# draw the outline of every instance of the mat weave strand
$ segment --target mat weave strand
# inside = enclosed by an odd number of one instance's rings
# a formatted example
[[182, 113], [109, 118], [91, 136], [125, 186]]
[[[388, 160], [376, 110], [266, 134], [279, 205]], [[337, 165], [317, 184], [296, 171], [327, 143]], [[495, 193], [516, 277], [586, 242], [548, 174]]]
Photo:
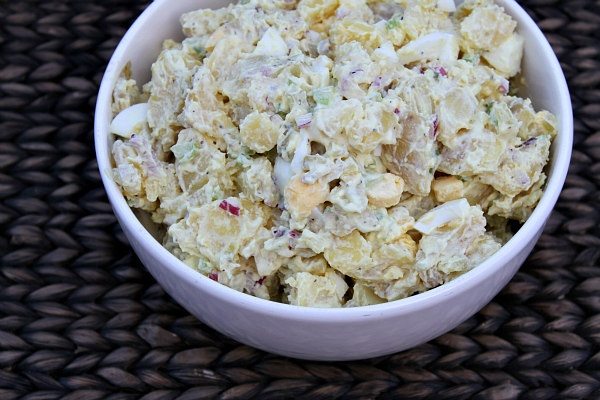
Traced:
[[106, 200], [94, 159], [92, 135], [93, 106], [102, 74], [112, 51], [132, 21], [146, 5], [146, 1], [0, 1], [0, 400], [121, 399], [323, 399], [600, 399], [600, 189], [600, 1], [527, 0], [522, 2], [545, 32], [560, 59], [571, 88], [576, 119], [574, 152], [569, 177], [556, 209], [535, 250], [514, 280], [494, 301], [456, 330], [420, 347], [390, 356], [354, 363], [316, 363], [280, 358], [239, 344], [205, 327], [170, 299], [142, 267], [127, 244]]

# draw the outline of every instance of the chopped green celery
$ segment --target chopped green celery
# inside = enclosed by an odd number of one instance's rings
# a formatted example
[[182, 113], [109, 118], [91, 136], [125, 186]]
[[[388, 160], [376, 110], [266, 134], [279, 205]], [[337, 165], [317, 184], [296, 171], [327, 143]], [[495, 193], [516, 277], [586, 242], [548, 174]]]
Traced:
[[497, 127], [498, 127], [499, 123], [497, 114], [494, 109], [494, 102], [486, 104], [486, 111], [489, 116], [489, 120], [491, 124]]
[[333, 87], [329, 86], [326, 87], [318, 88], [313, 91], [313, 98], [317, 104], [326, 106], [330, 104], [333, 98]]
[[386, 29], [391, 30], [395, 29], [401, 26], [401, 21], [402, 17], [393, 17], [393, 18], [386, 22], [385, 27], [386, 25]]
[[205, 58], [207, 54], [206, 49], [202, 46], [197, 45], [199, 46], [193, 46], [193, 49], [196, 53], [199, 58], [203, 59]]
[[489, 115], [491, 112], [493, 108], [494, 104], [493, 102], [490, 102], [485, 104], [485, 112]]
[[186, 161], [192, 158], [196, 155], [199, 149], [195, 143], [187, 142], [185, 143], [177, 143], [171, 147], [171, 151], [174, 155], [179, 161]]
[[468, 62], [475, 64], [479, 63], [480, 59], [480, 56], [477, 54], [465, 54], [462, 59]]

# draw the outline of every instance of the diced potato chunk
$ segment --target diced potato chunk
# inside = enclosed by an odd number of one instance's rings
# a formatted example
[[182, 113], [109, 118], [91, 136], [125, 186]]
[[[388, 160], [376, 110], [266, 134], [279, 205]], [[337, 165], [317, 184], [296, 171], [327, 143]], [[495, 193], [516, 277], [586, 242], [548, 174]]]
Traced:
[[[381, 244], [373, 253], [373, 258], [375, 262], [383, 267], [390, 267], [409, 266], [415, 261], [415, 257], [417, 250], [417, 244], [408, 234], [404, 234], [399, 238], [389, 243]], [[398, 273], [397, 271], [388, 271], [381, 274], [383, 279], [396, 279], [402, 276], [391, 276]]]
[[406, 297], [418, 292], [422, 291], [425, 289], [423, 284], [417, 273], [418, 272], [413, 269], [407, 271], [405, 275], [398, 279], [390, 282], [385, 281], [375, 282], [369, 282], [369, 286], [377, 296], [385, 299], [391, 301]]
[[317, 275], [324, 276], [328, 268], [327, 261], [321, 256], [315, 256], [310, 258], [306, 258], [297, 256], [292, 259], [288, 265], [289, 269], [295, 272], [308, 272], [312, 274]]
[[449, 91], [440, 102], [438, 109], [438, 120], [439, 124], [438, 131], [438, 140], [447, 146], [452, 147], [456, 144], [456, 140], [457, 132], [462, 129], [467, 129], [471, 127], [477, 108], [477, 100], [468, 88], [461, 88], [457, 87]]
[[232, 198], [225, 200], [219, 200], [195, 209], [191, 209], [188, 216], [169, 228], [169, 233], [182, 250], [193, 255], [200, 255], [205, 257], [212, 263], [219, 266], [224, 266], [248, 243], [255, 237], [259, 229], [265, 223], [266, 217], [264, 210], [261, 206], [248, 200]]
[[432, 189], [435, 197], [438, 202], [443, 203], [454, 200], [464, 197], [464, 186], [463, 182], [454, 176], [446, 176], [435, 179], [432, 184]]
[[334, 14], [339, 4], [339, 0], [301, 0], [299, 3], [297, 8], [302, 18], [307, 21], [311, 26], [322, 22]]
[[532, 213], [543, 194], [543, 186], [546, 180], [545, 174], [541, 173], [540, 178], [529, 190], [513, 197], [507, 196], [499, 196], [491, 202], [488, 213], [490, 215], [497, 215], [502, 217], [525, 222]]
[[345, 306], [352, 307], [365, 306], [367, 305], [384, 303], [385, 300], [376, 295], [373, 290], [369, 287], [357, 281], [353, 287], [353, 294], [352, 299], [347, 302]]
[[460, 31], [464, 40], [463, 46], [463, 50], [477, 49], [492, 50], [510, 37], [516, 28], [516, 22], [498, 6], [494, 4], [475, 8], [468, 17], [461, 22]]
[[483, 58], [492, 66], [507, 77], [512, 77], [519, 73], [523, 54], [524, 42], [523, 37], [517, 34], [514, 34], [498, 46], [483, 54]]
[[276, 206], [279, 196], [278, 191], [272, 178], [273, 172], [273, 167], [268, 159], [264, 157], [260, 157], [252, 160], [247, 170], [240, 174], [240, 185], [245, 195], [250, 199], [256, 202], [264, 201], [268, 205], [272, 207]]
[[384, 207], [386, 208], [391, 207], [399, 203], [402, 194], [404, 189], [404, 182], [401, 177], [390, 173], [385, 173], [376, 179], [367, 183], [367, 195], [370, 204], [376, 207]]
[[416, 114], [410, 114], [404, 123], [402, 136], [398, 140], [396, 145], [383, 145], [382, 160], [384, 164], [391, 172], [402, 177], [406, 185], [406, 191], [416, 195], [423, 196], [429, 195], [430, 187], [438, 161], [436, 139], [430, 134], [431, 128], [431, 124], [423, 117]]
[[214, 10], [210, 9], [202, 9], [186, 13], [181, 16], [180, 21], [183, 29], [183, 33], [188, 37], [199, 36], [203, 36], [211, 34], [215, 31], [226, 21], [227, 15], [227, 11], [224, 7], [223, 9]]
[[366, 49], [372, 50], [380, 46], [382, 42], [382, 38], [372, 24], [348, 18], [335, 23], [331, 30], [332, 40], [335, 45], [340, 45], [343, 43], [354, 41], [360, 42]]
[[248, 115], [247, 115], [240, 125], [240, 137], [243, 145], [258, 153], [264, 153], [272, 149], [277, 144], [277, 140], [282, 130], [281, 128], [271, 121], [268, 114], [255, 111]]
[[392, 27], [398, 25], [397, 29], [401, 29], [405, 31], [408, 38], [413, 40], [433, 32], [449, 32], [453, 30], [453, 24], [447, 12], [437, 8], [437, 1], [433, 0], [420, 0], [416, 1], [396, 0], [394, 2], [402, 5], [404, 9], [403, 15], [395, 17], [390, 20]]
[[324, 255], [326, 259], [332, 267], [346, 275], [354, 277], [359, 277], [373, 265], [371, 257], [371, 246], [367, 240], [363, 238], [361, 234], [355, 230], [350, 234], [342, 238], [337, 237], [331, 247], [325, 250]]
[[332, 269], [328, 269], [324, 276], [316, 275], [306, 272], [295, 273], [284, 282], [290, 287], [290, 292], [288, 296], [289, 303], [293, 305], [312, 307], [328, 308], [333, 307], [341, 307], [343, 298], [348, 288], [342, 276]]
[[512, 197], [530, 189], [540, 178], [543, 169], [548, 160], [551, 141], [549, 135], [542, 135], [527, 140], [517, 147], [508, 149], [504, 155], [497, 171], [481, 174], [478, 179], [483, 183], [493, 186], [496, 190], [505, 195]]
[[324, 180], [319, 180], [313, 184], [307, 184], [303, 183], [300, 176], [296, 175], [289, 182], [284, 192], [285, 204], [294, 220], [301, 221], [307, 218], [315, 207], [325, 202], [329, 193], [329, 185]]

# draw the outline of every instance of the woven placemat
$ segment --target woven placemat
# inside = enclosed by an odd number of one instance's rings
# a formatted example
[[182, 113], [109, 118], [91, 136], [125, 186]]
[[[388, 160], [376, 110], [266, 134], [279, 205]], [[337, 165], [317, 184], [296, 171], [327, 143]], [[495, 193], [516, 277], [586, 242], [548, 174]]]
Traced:
[[0, 1], [0, 399], [146, 399], [288, 399], [370, 398], [417, 399], [600, 399], [600, 219], [598, 206], [600, 199], [600, 3], [596, 1], [529, 0], [523, 3], [543, 28], [561, 60], [571, 88], [576, 119], [575, 144], [570, 174], [556, 209], [534, 252], [512, 282], [494, 301], [456, 330], [420, 347], [391, 356], [351, 363], [319, 363], [280, 358], [239, 344], [202, 325], [169, 298], [143, 268], [126, 243], [102, 189], [93, 152], [93, 109], [99, 82], [110, 54], [130, 24], [145, 6], [146, 1]]

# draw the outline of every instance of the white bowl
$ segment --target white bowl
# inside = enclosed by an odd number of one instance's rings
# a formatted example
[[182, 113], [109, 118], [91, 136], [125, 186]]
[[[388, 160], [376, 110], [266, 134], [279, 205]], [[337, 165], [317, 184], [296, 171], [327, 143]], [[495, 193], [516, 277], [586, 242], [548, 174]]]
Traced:
[[534, 22], [516, 2], [511, 0], [497, 0], [519, 24], [519, 31], [525, 38], [524, 72], [528, 82], [528, 93], [536, 108], [549, 110], [558, 116], [559, 133], [552, 147], [548, 182], [544, 195], [530, 218], [507, 244], [482, 264], [451, 282], [418, 295], [389, 303], [356, 308], [326, 309], [307, 308], [272, 302], [241, 293], [213, 281], [188, 267], [165, 249], [150, 233], [157, 230], [147, 219], [137, 217], [129, 207], [111, 175], [111, 165], [109, 125], [111, 118], [111, 93], [120, 72], [127, 62], [132, 61], [134, 77], [140, 85], [148, 81], [150, 65], [157, 58], [164, 38], [181, 39], [179, 18], [182, 13], [199, 8], [222, 7], [230, 1], [204, 0], [155, 0], [139, 17], [125, 35], [111, 59], [102, 81], [95, 113], [95, 143], [99, 168], [106, 191], [115, 213], [134, 250], [148, 270], [171, 296], [191, 313], [209, 326], [245, 344], [274, 353], [298, 358], [318, 360], [349, 360], [373, 357], [400, 351], [423, 343], [452, 329], [482, 308], [508, 283], [529, 254], [541, 233], [561, 190], [568, 168], [571, 153], [573, 124], [570, 97], [563, 73], [552, 49]]

